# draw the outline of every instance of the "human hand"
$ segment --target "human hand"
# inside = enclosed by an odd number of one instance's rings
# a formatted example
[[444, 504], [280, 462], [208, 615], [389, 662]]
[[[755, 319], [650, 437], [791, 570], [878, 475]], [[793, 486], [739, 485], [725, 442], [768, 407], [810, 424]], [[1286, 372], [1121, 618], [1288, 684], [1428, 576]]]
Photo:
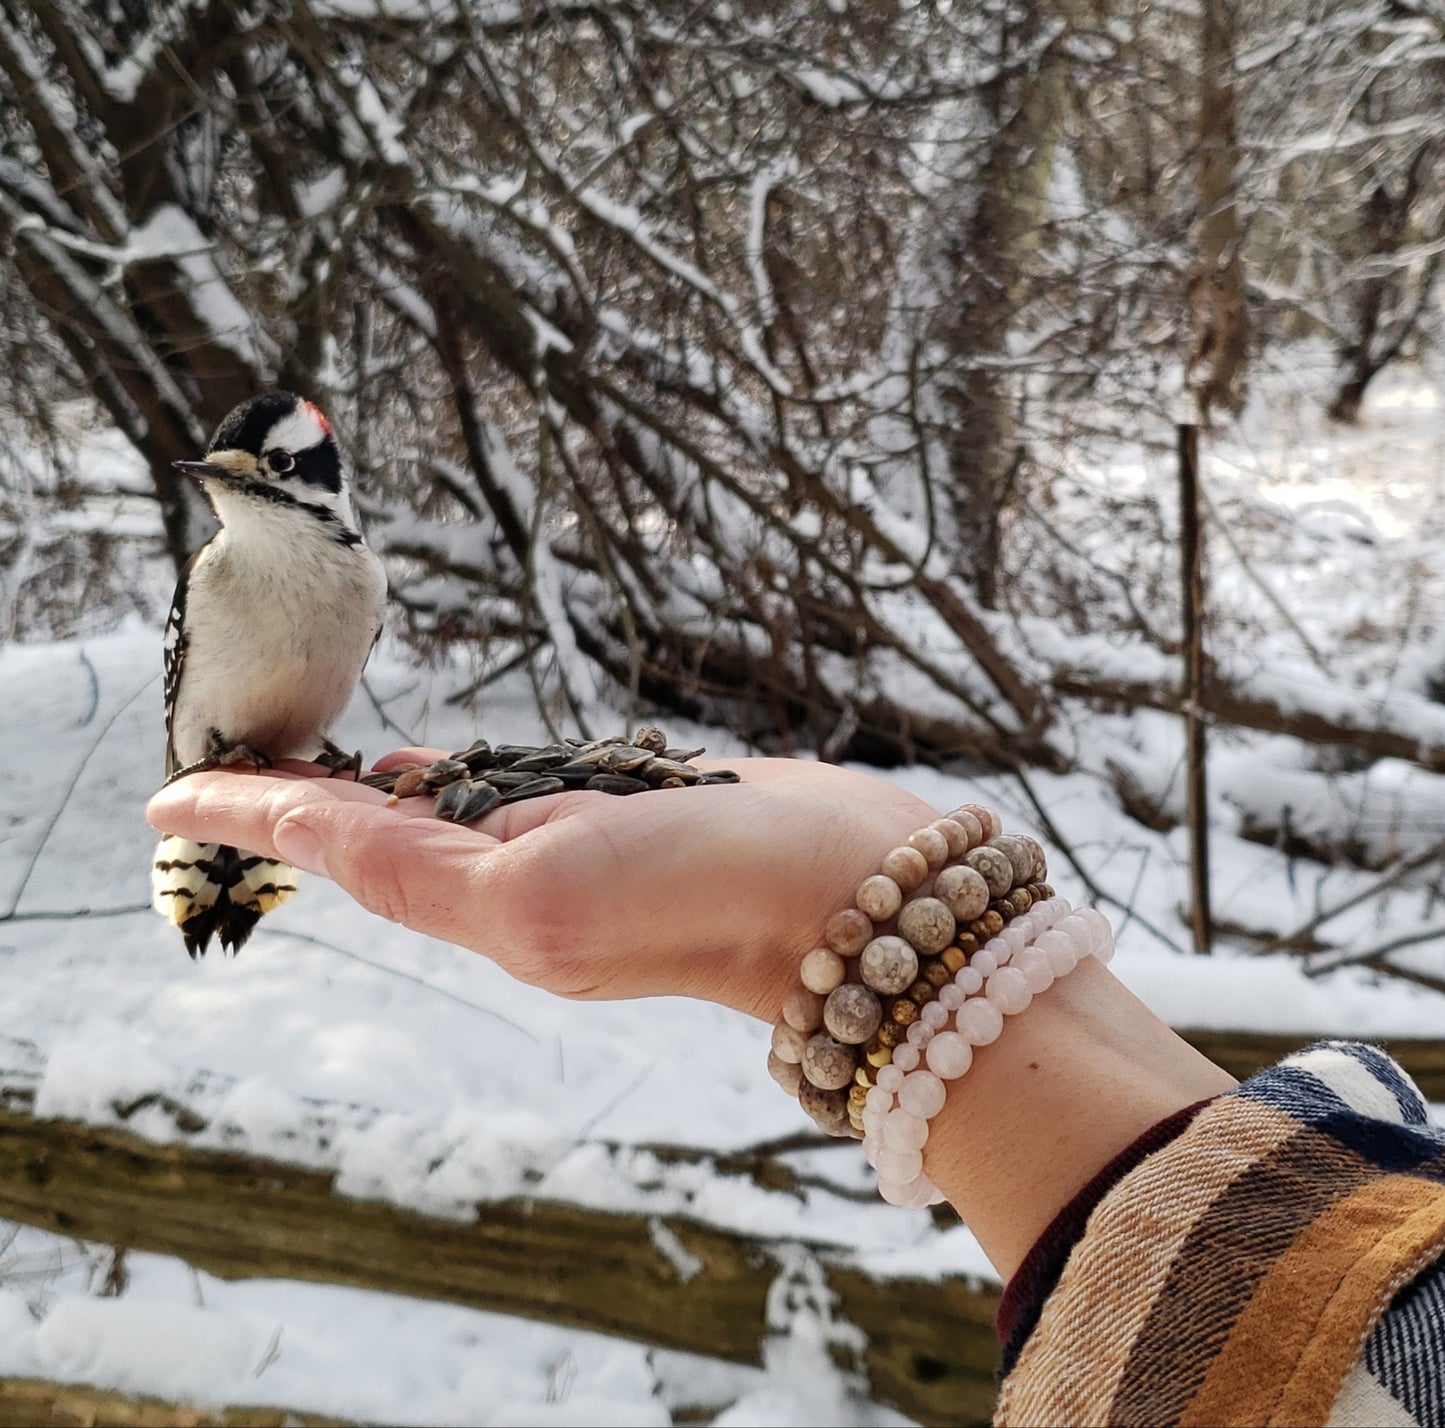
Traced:
[[[937, 814], [912, 795], [881, 779], [829, 765], [782, 759], [730, 761], [741, 783], [648, 792], [622, 797], [578, 790], [506, 806], [465, 828], [436, 818], [429, 797], [390, 804], [384, 793], [350, 781], [311, 776], [306, 765], [265, 773], [215, 771], [182, 779], [154, 796], [146, 814], [156, 829], [264, 853], [334, 879], [364, 906], [383, 917], [486, 955], [514, 976], [565, 996], [604, 999], [674, 994], [706, 998], [771, 1020], [796, 978], [798, 962], [887, 851]], [[378, 769], [442, 756], [439, 750], [399, 750], [379, 762]]]

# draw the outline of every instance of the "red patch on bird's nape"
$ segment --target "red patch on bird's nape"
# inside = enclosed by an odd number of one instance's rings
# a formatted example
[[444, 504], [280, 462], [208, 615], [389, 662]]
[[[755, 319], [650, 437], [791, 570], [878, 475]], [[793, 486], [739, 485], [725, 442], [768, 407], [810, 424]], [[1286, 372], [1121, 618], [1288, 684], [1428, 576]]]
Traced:
[[331, 424], [323, 412], [312, 402], [308, 400], [303, 403], [307, 410], [316, 420], [320, 427], [327, 436], [332, 436], [333, 432]]

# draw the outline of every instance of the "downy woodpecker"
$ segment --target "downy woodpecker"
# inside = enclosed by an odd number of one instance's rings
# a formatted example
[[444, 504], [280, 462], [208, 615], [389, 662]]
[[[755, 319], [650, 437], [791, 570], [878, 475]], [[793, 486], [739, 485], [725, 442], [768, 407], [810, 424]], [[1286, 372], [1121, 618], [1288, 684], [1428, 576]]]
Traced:
[[[165, 632], [164, 665], [168, 778], [246, 760], [259, 767], [285, 757], [316, 758], [337, 770], [360, 765], [331, 742], [328, 731], [347, 706], [381, 626], [387, 590], [382, 564], [363, 542], [331, 425], [314, 403], [274, 390], [239, 405], [220, 424], [202, 461], [178, 461], [175, 468], [198, 481], [221, 526], [216, 535], [192, 555], [177, 585]], [[178, 926], [192, 958], [204, 953], [213, 934], [225, 949], [239, 950], [262, 915], [294, 895], [300, 873], [281, 862], [233, 848], [164, 835], [156, 852], [152, 878], [153, 906]]]

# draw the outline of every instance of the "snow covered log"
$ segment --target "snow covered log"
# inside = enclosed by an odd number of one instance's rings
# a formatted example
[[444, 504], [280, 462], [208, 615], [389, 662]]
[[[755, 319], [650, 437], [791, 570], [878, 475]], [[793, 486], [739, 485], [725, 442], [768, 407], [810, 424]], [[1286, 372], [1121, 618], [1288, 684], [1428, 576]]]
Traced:
[[344, 1421], [286, 1409], [245, 1407], [206, 1409], [171, 1403], [152, 1397], [136, 1397], [83, 1384], [57, 1384], [44, 1380], [0, 1378], [0, 1428], [27, 1428], [41, 1422], [56, 1428], [90, 1428], [101, 1424], [121, 1428], [213, 1428], [291, 1428], [292, 1424], [315, 1428]]
[[[0, 1217], [107, 1244], [172, 1255], [222, 1278], [277, 1278], [329, 1283], [435, 1299], [553, 1322], [741, 1362], [758, 1361], [766, 1328], [766, 1303], [785, 1244], [728, 1232], [683, 1218], [607, 1214], [566, 1204], [521, 1199], [483, 1205], [475, 1223], [458, 1223], [334, 1194], [330, 1175], [257, 1158], [145, 1141], [126, 1132], [0, 1110]], [[841, 1246], [808, 1245], [823, 1260], [842, 1315], [868, 1336], [862, 1364], [874, 1394], [926, 1423], [985, 1423], [993, 1401], [995, 1288], [966, 1281], [877, 1280], [828, 1260]]]
[[[171, 1255], [225, 1279], [276, 1278], [338, 1284], [440, 1300], [577, 1327], [741, 1362], [757, 1362], [767, 1328], [766, 1301], [795, 1242], [738, 1233], [679, 1216], [606, 1213], [572, 1204], [519, 1198], [482, 1204], [474, 1222], [433, 1218], [388, 1204], [339, 1196], [328, 1172], [174, 1142], [157, 1145], [120, 1129], [33, 1116], [33, 1093], [22, 1077], [0, 1077], [0, 1217], [104, 1244]], [[926, 1423], [986, 1422], [993, 1399], [995, 1287], [968, 1281], [875, 1280], [847, 1262], [845, 1246], [817, 1242], [803, 1247], [822, 1264], [840, 1316], [867, 1335], [861, 1363], [873, 1393]], [[1301, 1045], [1306, 1035], [1189, 1031], [1188, 1039], [1239, 1077]], [[1410, 1040], [1389, 1045], [1431, 1100], [1445, 1100], [1445, 1041]], [[784, 1194], [798, 1191], [797, 1175], [785, 1162], [754, 1156], [745, 1167], [717, 1157], [720, 1173], [744, 1172]], [[197, 1131], [204, 1122], [170, 1108], [179, 1134]]]
[[[1289, 736], [1311, 744], [1344, 746], [1370, 759], [1395, 758], [1417, 764], [1433, 772], [1445, 772], [1445, 707], [1408, 691], [1381, 692], [1313, 679], [1306, 684], [1294, 684], [1288, 676], [1258, 672], [1248, 675], [1216, 670], [1205, 685], [1204, 705], [1214, 722]], [[1130, 672], [1126, 673], [1122, 661], [1105, 669], [1060, 661], [1047, 681], [1056, 693], [1115, 705], [1183, 713], [1184, 695], [1176, 659], [1140, 648], [1130, 652]]]
[[[1270, 1033], [1201, 1029], [1190, 1029], [1179, 1033], [1194, 1047], [1237, 1078], [1241, 1079], [1297, 1050], [1314, 1038], [1304, 1033]], [[1415, 1081], [1427, 1099], [1433, 1102], [1445, 1101], [1445, 1040], [1391, 1039], [1384, 1043], [1389, 1054], [1401, 1064]], [[1365, 1036], [1364, 1040], [1381, 1041], [1379, 1037]]]

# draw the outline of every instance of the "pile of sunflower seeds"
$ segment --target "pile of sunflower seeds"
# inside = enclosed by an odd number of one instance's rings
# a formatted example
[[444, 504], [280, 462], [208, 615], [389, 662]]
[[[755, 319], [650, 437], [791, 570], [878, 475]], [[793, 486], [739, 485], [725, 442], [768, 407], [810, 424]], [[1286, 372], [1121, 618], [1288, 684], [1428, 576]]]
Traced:
[[480, 739], [466, 749], [426, 765], [403, 765], [386, 772], [363, 775], [361, 782], [399, 799], [421, 795], [435, 795], [437, 817], [467, 824], [499, 806], [578, 788], [621, 796], [656, 789], [740, 782], [737, 772], [730, 770], [701, 771], [690, 762], [705, 750], [671, 748], [661, 729], [644, 725], [629, 738], [621, 735], [588, 742], [574, 739], [542, 746], [500, 744], [495, 747]]

